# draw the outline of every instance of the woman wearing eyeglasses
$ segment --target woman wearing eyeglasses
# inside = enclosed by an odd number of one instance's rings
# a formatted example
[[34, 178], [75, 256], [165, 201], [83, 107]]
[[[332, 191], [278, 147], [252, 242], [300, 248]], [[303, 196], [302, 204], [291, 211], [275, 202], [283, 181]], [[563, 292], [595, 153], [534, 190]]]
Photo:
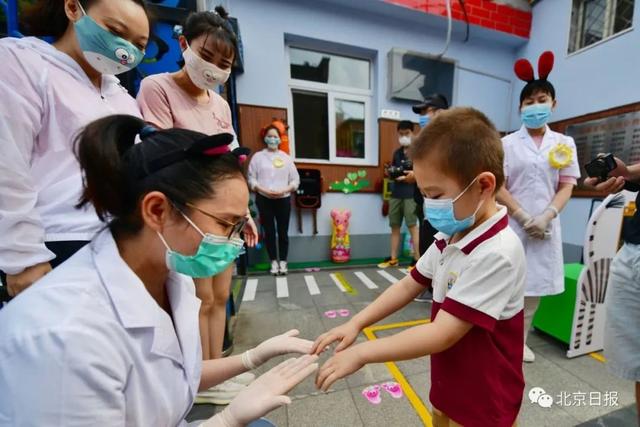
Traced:
[[[234, 134], [229, 104], [216, 92], [219, 85], [224, 85], [229, 76], [235, 55], [237, 40], [227, 19], [227, 13], [221, 6], [214, 11], [191, 13], [185, 21], [178, 41], [183, 52], [184, 66], [176, 72], [153, 75], [142, 80], [138, 100], [144, 119], [153, 126], [165, 129], [175, 127], [193, 130], [209, 135], [224, 133]], [[202, 301], [200, 316], [200, 333], [204, 360], [215, 359], [222, 357], [227, 305], [233, 274], [233, 265], [212, 277], [202, 277], [196, 280], [196, 294]], [[227, 404], [240, 391], [254, 379], [254, 375], [242, 375], [212, 389], [202, 392], [197, 399], [199, 403]], [[251, 216], [247, 215], [249, 223], [244, 236], [249, 247], [257, 244], [257, 230]]]
[[[244, 244], [238, 237], [244, 224], [249, 192], [238, 158], [228, 150], [231, 134], [211, 136], [183, 129], [149, 130], [141, 119], [124, 115], [106, 117], [88, 125], [77, 139], [77, 155], [85, 180], [79, 207], [91, 203], [106, 227], [69, 260], [29, 288], [0, 311], [0, 417], [0, 425], [106, 425], [182, 426], [198, 392], [258, 366], [277, 355], [309, 352], [313, 342], [296, 338], [297, 330], [276, 336], [238, 356], [202, 362], [198, 330], [199, 303], [191, 277], [212, 277], [229, 267]], [[249, 385], [223, 412], [202, 424], [206, 426], [241, 426], [290, 401], [284, 394], [317, 368], [312, 355], [286, 361]], [[143, 141], [134, 145], [137, 136]]]

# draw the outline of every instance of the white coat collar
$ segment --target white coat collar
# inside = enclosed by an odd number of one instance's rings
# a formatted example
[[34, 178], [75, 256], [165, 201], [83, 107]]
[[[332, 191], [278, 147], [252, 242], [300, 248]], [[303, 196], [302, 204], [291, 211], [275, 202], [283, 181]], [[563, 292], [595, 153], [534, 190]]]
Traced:
[[545, 131], [542, 142], [542, 143], [539, 149], [533, 140], [533, 139], [524, 125], [523, 124], [518, 132], [518, 135], [521, 140], [526, 140], [526, 146], [528, 147], [536, 153], [542, 152], [544, 150], [550, 145], [555, 142], [555, 133], [550, 129], [548, 125], [545, 125]]
[[152, 336], [150, 352], [156, 355], [169, 358], [183, 366], [190, 380], [191, 391], [195, 395], [199, 381], [201, 365], [201, 350], [199, 338], [198, 315], [201, 302], [195, 295], [193, 280], [177, 273], [171, 272], [167, 282], [167, 290], [173, 316], [173, 322], [169, 316], [156, 302], [147, 291], [143, 283], [121, 257], [110, 230], [105, 229], [96, 236], [91, 243], [92, 257], [101, 281], [124, 328], [129, 329], [148, 329]]

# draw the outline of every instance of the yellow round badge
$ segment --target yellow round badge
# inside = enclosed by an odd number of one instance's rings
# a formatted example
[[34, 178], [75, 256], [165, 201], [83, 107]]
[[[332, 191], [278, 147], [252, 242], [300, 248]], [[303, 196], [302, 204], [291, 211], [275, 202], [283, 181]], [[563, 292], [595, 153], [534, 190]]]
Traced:
[[284, 166], [284, 162], [282, 158], [278, 157], [274, 157], [272, 161], [273, 166], [276, 168], [281, 168]]
[[572, 161], [573, 157], [573, 149], [565, 144], [560, 143], [550, 150], [549, 155], [549, 162], [550, 166], [556, 169], [562, 169], [570, 165]]

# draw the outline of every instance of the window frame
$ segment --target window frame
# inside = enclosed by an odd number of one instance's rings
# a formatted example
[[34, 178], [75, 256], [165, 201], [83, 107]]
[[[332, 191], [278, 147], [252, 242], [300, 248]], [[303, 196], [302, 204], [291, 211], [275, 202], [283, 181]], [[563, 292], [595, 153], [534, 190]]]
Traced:
[[[606, 0], [605, 13], [605, 17], [603, 29], [603, 35], [602, 39], [594, 43], [584, 46], [579, 47], [572, 51], [570, 49], [572, 44], [579, 45], [578, 41], [582, 39], [584, 28], [584, 14], [585, 0], [580, 0], [580, 2], [577, 13], [576, 31], [573, 34], [573, 17], [574, 5], [572, 0], [571, 5], [571, 13], [569, 19], [569, 33], [567, 49], [567, 56], [571, 56], [600, 45], [608, 41], [634, 30], [634, 26], [635, 12], [630, 27], [617, 32], [613, 33], [615, 26], [617, 3], [618, 0]], [[634, 0], [634, 9], [636, 0]]]
[[[375, 140], [373, 109], [372, 105], [373, 101], [374, 72], [372, 58], [353, 56], [322, 49], [316, 49], [294, 44], [287, 44], [285, 51], [288, 82], [287, 88], [288, 92], [288, 102], [287, 111], [290, 130], [289, 135], [291, 155], [295, 162], [304, 163], [364, 166], [378, 166], [377, 145]], [[352, 88], [347, 86], [328, 84], [291, 78], [291, 57], [290, 52], [291, 48], [351, 58], [368, 62], [369, 66], [369, 89]], [[318, 159], [297, 157], [295, 145], [295, 119], [293, 105], [293, 91], [313, 92], [327, 94], [327, 107], [329, 134], [329, 159]], [[361, 159], [348, 157], [336, 157], [336, 128], [335, 99], [364, 103], [365, 111], [365, 157]]]

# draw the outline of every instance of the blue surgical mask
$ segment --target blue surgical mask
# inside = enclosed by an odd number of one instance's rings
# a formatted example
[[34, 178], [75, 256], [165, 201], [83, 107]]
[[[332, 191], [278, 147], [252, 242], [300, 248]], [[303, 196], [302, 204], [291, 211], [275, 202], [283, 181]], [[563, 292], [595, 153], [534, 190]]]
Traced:
[[430, 117], [427, 115], [420, 115], [419, 118], [419, 124], [420, 128], [423, 128], [427, 126], [430, 120]]
[[202, 240], [195, 255], [187, 256], [171, 250], [164, 238], [159, 232], [158, 235], [167, 249], [166, 256], [166, 265], [170, 270], [195, 278], [202, 278], [215, 276], [225, 270], [238, 256], [243, 248], [244, 244], [243, 240], [238, 238], [229, 238], [202, 232], [186, 215], [182, 214], [185, 219], [203, 236]]
[[547, 103], [541, 104], [538, 103], [521, 108], [521, 119], [526, 128], [531, 129], [540, 129], [546, 125], [552, 113], [551, 107], [551, 103]]
[[94, 19], [87, 15], [79, 2], [78, 4], [84, 16], [74, 23], [74, 27], [79, 44], [85, 58], [92, 67], [101, 74], [114, 75], [120, 74], [134, 69], [142, 60], [145, 53], [126, 40], [113, 34], [99, 25]]
[[268, 136], [264, 138], [265, 145], [266, 144], [270, 149], [274, 150], [278, 148], [281, 142], [280, 138], [278, 137], [272, 136]]
[[464, 231], [472, 226], [475, 222], [475, 217], [482, 204], [481, 203], [473, 214], [463, 219], [459, 220], [455, 218], [454, 203], [476, 182], [477, 178], [475, 178], [455, 199], [436, 199], [424, 198], [424, 212], [425, 216], [431, 225], [439, 231], [449, 236]]

